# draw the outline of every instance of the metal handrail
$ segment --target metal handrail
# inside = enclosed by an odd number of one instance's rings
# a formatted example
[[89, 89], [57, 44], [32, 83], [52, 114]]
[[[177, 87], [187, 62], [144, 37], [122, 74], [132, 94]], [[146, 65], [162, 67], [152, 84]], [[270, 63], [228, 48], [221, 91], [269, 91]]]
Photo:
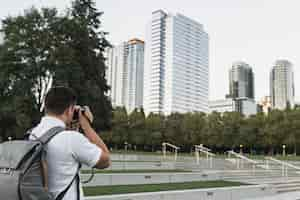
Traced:
[[226, 152], [230, 154], [231, 154], [241, 159], [253, 164], [258, 164], [258, 162], [249, 158], [245, 156], [235, 152], [232, 150]]
[[284, 166], [299, 170], [300, 170], [300, 167], [294, 165], [287, 162], [276, 159], [272, 157], [265, 157], [266, 160], [269, 160], [275, 162]]
[[202, 149], [198, 149], [199, 151], [206, 154], [207, 155], [212, 157], [216, 155], [215, 154]]
[[179, 147], [178, 147], [172, 144], [164, 142], [164, 143], [161, 144], [164, 146], [166, 145], [178, 150], [179, 149], [181, 148]]

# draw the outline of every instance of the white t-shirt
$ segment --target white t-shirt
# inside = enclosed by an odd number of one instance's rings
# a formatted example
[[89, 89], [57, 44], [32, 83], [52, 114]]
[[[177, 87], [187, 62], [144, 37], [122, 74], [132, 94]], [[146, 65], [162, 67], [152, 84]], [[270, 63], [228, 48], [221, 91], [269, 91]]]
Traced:
[[[86, 165], [90, 167], [94, 167], [100, 158], [102, 152], [100, 148], [93, 144], [82, 134], [78, 132], [74, 131], [63, 131], [55, 136], [46, 146], [46, 158], [48, 166], [48, 181], [49, 191], [56, 196], [64, 190], [71, 182], [75, 176], [78, 169], [79, 163]], [[64, 122], [57, 118], [48, 116], [44, 116], [38, 125], [32, 131], [33, 136], [30, 136], [30, 139], [35, 139], [34, 135], [35, 137], [40, 137], [50, 129], [58, 126], [65, 127]], [[77, 184], [75, 180], [70, 188], [62, 200], [77, 200]], [[83, 195], [82, 187], [80, 184], [80, 200], [84, 200]]]

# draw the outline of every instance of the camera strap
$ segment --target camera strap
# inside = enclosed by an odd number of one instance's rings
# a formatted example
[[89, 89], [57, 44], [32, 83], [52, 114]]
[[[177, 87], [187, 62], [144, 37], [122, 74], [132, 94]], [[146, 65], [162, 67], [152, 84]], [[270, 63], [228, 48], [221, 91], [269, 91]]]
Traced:
[[81, 181], [82, 184], [86, 184], [90, 182], [91, 182], [95, 175], [95, 170], [93, 167], [91, 170], [91, 174], [89, 178], [87, 180]]

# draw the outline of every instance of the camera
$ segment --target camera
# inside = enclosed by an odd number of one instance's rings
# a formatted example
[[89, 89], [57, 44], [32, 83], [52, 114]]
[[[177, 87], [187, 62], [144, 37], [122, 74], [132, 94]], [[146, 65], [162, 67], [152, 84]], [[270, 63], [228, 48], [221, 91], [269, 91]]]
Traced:
[[73, 117], [73, 121], [78, 121], [79, 119], [79, 112], [82, 112], [80, 113], [84, 115], [85, 111], [85, 108], [80, 106], [76, 106]]

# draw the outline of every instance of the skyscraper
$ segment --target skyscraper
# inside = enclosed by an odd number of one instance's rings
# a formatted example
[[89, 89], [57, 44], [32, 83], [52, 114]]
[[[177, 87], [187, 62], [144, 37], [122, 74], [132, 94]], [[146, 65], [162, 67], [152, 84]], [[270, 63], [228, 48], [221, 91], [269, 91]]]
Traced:
[[195, 21], [180, 14], [172, 15], [160, 10], [152, 12], [152, 19], [147, 28], [146, 39], [145, 57], [144, 94], [144, 108], [147, 115], [151, 112], [158, 113], [169, 114], [173, 112], [178, 112], [183, 113], [188, 112], [199, 111], [208, 112], [209, 67], [208, 58], [208, 35], [203, 29], [203, 25]]
[[142, 107], [143, 101], [143, 87], [144, 65], [144, 41], [137, 39], [133, 39], [112, 48], [107, 48], [107, 63], [106, 78], [111, 89], [109, 93], [113, 106], [125, 106], [128, 112], [132, 111], [136, 108]]
[[294, 76], [292, 64], [289, 61], [285, 60], [277, 60], [271, 70], [270, 75], [270, 94], [271, 98], [272, 108], [279, 109], [285, 109], [289, 103], [291, 108], [295, 107], [294, 106], [294, 95], [295, 97], [294, 90]]
[[231, 69], [229, 71], [229, 84], [230, 92], [229, 96], [234, 99], [239, 98], [246, 98], [253, 99], [255, 98], [254, 93], [254, 75], [252, 69], [247, 63], [241, 62], [234, 62]]
[[247, 116], [254, 114], [256, 114], [257, 110], [254, 93], [254, 74], [251, 67], [247, 63], [239, 61], [233, 63], [232, 66], [229, 71], [229, 95], [227, 95], [227, 98], [232, 99], [232, 100], [234, 104], [234, 111], [239, 112], [244, 115]]
[[125, 85], [124, 102], [125, 106], [129, 112], [133, 111], [136, 108], [141, 108], [143, 104], [143, 95], [144, 67], [144, 42], [138, 39], [132, 39], [127, 43], [128, 45], [128, 52], [126, 64], [127, 64], [126, 79]]
[[106, 77], [108, 85], [112, 88], [111, 89], [108, 95], [110, 96], [113, 107], [120, 106], [124, 106], [124, 87], [125, 79], [126, 57], [127, 54], [126, 49], [126, 43], [122, 43], [121, 45], [115, 46], [106, 49], [106, 58], [107, 56], [106, 65], [107, 66], [106, 73]]

